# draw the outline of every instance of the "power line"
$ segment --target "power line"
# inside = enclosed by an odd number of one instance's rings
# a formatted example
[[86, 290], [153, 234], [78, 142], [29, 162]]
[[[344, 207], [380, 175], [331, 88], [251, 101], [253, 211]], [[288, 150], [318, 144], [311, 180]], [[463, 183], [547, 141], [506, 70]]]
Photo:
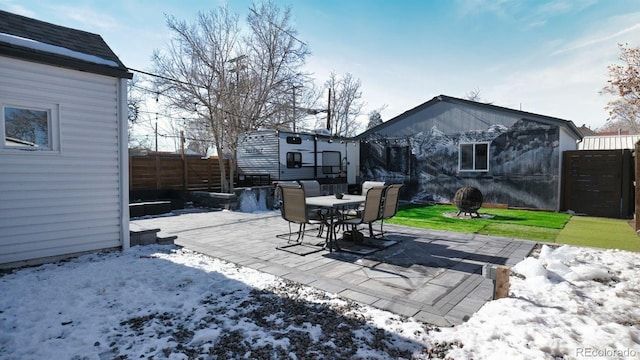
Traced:
[[[287, 30], [269, 20], [270, 19], [265, 18], [265, 20], [278, 29], [288, 35], [293, 39], [297, 41], [306, 47], [308, 46], [306, 43], [300, 40], [295, 36], [292, 34]], [[256, 16], [260, 18], [262, 16], [256, 12], [253, 8], [248, 9], [256, 15], [254, 16]]]
[[170, 78], [165, 76], [152, 73], [144, 71], [131, 68], [128, 68], [128, 70], [150, 76], [158, 78], [169, 81], [180, 83], [184, 85], [192, 86], [201, 88], [205, 89], [209, 89], [208, 88], [201, 85], [199, 85], [191, 83], [176, 79]]

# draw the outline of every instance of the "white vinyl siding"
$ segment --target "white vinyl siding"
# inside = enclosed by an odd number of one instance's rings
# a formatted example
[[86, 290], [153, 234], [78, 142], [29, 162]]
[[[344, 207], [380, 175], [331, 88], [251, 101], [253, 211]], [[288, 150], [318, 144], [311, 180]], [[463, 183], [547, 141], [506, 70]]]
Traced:
[[22, 151], [15, 149], [0, 149], [0, 264], [122, 246], [121, 233], [121, 215], [121, 202], [119, 148], [119, 105], [120, 79], [0, 57], [0, 104], [13, 101], [55, 104], [59, 105], [59, 141], [57, 151]]

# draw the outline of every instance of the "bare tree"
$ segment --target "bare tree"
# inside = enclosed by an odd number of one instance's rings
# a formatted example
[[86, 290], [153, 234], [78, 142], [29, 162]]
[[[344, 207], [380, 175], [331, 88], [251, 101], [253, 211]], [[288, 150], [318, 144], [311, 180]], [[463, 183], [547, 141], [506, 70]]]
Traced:
[[480, 102], [482, 101], [481, 96], [481, 92], [479, 88], [475, 88], [466, 94], [466, 99], [471, 101]]
[[349, 72], [339, 78], [333, 71], [325, 85], [329, 89], [330, 93], [329, 103], [330, 117], [329, 131], [333, 134], [341, 136], [355, 136], [361, 129], [361, 124], [357, 123], [357, 118], [361, 113], [363, 104], [360, 100], [362, 96], [361, 88], [361, 81], [355, 78]]
[[382, 124], [383, 122], [381, 115], [381, 112], [385, 109], [386, 109], [387, 105], [386, 104], [381, 107], [377, 109], [372, 110], [368, 115], [369, 121], [367, 125], [367, 130]]
[[634, 129], [630, 128], [630, 124], [628, 121], [619, 119], [611, 119], [602, 126], [596, 130], [599, 133], [616, 133], [618, 132], [628, 134], [637, 134]]
[[144, 100], [143, 94], [136, 88], [139, 80], [135, 77], [128, 81], [127, 85], [128, 89], [127, 91], [128, 97], [128, 119], [130, 124], [137, 122], [140, 116], [141, 107]]
[[211, 150], [215, 148], [215, 145], [212, 140], [213, 138], [209, 130], [208, 123], [201, 121], [188, 121], [184, 130], [186, 141], [186, 148], [199, 154], [208, 155]]
[[[250, 30], [246, 37], [242, 35], [238, 15], [230, 12], [225, 5], [204, 13], [199, 13], [194, 23], [190, 24], [169, 16], [166, 23], [174, 36], [164, 51], [156, 51], [153, 58], [157, 73], [162, 75], [157, 81], [159, 87], [169, 100], [171, 106], [192, 113], [193, 117], [205, 123], [218, 155], [223, 192], [232, 191], [234, 162], [238, 134], [264, 126], [276, 127], [289, 125], [293, 119], [284, 115], [292, 110], [290, 98], [292, 84], [306, 82], [299, 70], [308, 54], [307, 46], [295, 38], [296, 33], [290, 26], [290, 9], [281, 10], [271, 2], [258, 6], [252, 5], [247, 21]], [[224, 165], [225, 157], [229, 158], [231, 171], [228, 175]]]
[[621, 121], [627, 124], [629, 129], [634, 133], [639, 133], [640, 126], [639, 122], [640, 118], [640, 47], [633, 48], [622, 44], [618, 44], [620, 51], [619, 58], [624, 64], [613, 64], [608, 66], [609, 74], [610, 78], [607, 85], [601, 90], [601, 94], [609, 94], [615, 96], [616, 98], [608, 102], [605, 108], [609, 113], [609, 122], [614, 121]]

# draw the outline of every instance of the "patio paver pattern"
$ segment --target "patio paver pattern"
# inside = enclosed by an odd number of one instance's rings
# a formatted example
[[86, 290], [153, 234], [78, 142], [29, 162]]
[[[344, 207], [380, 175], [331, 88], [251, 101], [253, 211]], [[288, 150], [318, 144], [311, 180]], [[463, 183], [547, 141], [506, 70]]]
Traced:
[[[527, 256], [535, 245], [533, 241], [405, 227], [385, 224], [386, 239], [399, 241], [395, 245], [366, 256], [325, 250], [303, 256], [275, 249], [287, 242], [275, 235], [289, 232], [288, 223], [282, 219], [279, 212], [249, 213], [226, 211], [188, 213], [131, 221], [131, 231], [161, 228], [160, 236], [177, 236], [176, 244], [207, 255], [281, 277], [385, 310], [439, 326], [448, 326], [461, 324], [493, 297], [493, 282], [482, 275], [482, 267], [487, 263], [512, 266]], [[314, 232], [305, 234], [305, 242], [318, 242]]]

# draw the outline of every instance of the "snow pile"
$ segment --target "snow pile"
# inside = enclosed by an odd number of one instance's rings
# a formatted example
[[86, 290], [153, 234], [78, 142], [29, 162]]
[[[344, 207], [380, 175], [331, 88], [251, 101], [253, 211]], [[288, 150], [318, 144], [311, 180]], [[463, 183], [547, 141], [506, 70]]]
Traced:
[[69, 262], [24, 269], [0, 278], [0, 359], [110, 359], [165, 358], [180, 359], [204, 357], [209, 358], [298, 358], [306, 356], [320, 358], [364, 358], [369, 359], [408, 358], [423, 351], [430, 326], [389, 313], [356, 304], [322, 292], [269, 275], [173, 247], [150, 246], [132, 248], [122, 253], [97, 254], [80, 257]]
[[627, 252], [589, 249], [566, 246], [554, 249], [543, 245], [538, 258], [528, 257], [512, 268], [510, 297], [488, 303], [466, 323], [456, 328], [448, 329], [437, 335], [436, 340], [458, 341], [465, 346], [450, 351], [449, 355], [456, 359], [475, 358], [546, 359], [561, 358], [640, 358], [640, 255]]
[[175, 247], [148, 246], [132, 248], [121, 253], [92, 254], [65, 262], [24, 269], [0, 277], [0, 359], [16, 359], [215, 358], [288, 359], [312, 358], [325, 359], [411, 359], [442, 358], [469, 359], [638, 358], [640, 354], [640, 254], [570, 247], [542, 248], [538, 258], [528, 258], [516, 265], [511, 280], [511, 297], [488, 303], [466, 323], [457, 327], [442, 329], [371, 307], [358, 304], [312, 288]]
[[105, 59], [100, 57], [79, 52], [66, 48], [41, 42], [31, 39], [26, 38], [4, 33], [0, 33], [0, 42], [4, 42], [15, 45], [54, 54], [66, 56], [93, 63], [101, 65], [106, 65], [112, 67], [120, 67], [115, 61]]

